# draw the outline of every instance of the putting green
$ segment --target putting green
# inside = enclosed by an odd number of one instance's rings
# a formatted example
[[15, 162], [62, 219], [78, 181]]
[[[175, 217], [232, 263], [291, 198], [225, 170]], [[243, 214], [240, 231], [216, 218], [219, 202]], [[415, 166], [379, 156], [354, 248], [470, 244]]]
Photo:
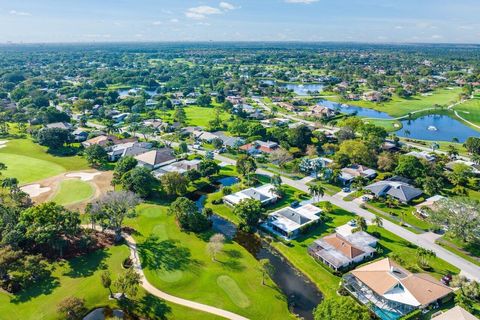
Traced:
[[67, 179], [60, 183], [59, 189], [53, 198], [52, 201], [58, 204], [63, 205], [70, 205], [78, 203], [88, 199], [92, 197], [94, 193], [94, 189], [91, 184], [80, 180], [74, 179]]
[[25, 184], [45, 179], [62, 173], [66, 171], [65, 168], [57, 164], [48, 161], [30, 157], [16, 154], [0, 153], [0, 162], [7, 165], [7, 170], [3, 172], [3, 175], [7, 177], [14, 177], [18, 179], [20, 184]]
[[220, 288], [222, 288], [229, 297], [231, 301], [241, 308], [246, 308], [250, 306], [250, 301], [249, 299], [240, 288], [234, 279], [226, 275], [222, 275], [217, 278], [217, 283]]

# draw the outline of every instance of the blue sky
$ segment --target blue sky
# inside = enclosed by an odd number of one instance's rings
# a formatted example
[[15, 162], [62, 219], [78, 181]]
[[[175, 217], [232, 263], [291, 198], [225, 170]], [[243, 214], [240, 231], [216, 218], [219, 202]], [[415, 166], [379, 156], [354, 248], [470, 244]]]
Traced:
[[135, 41], [334, 41], [380, 42], [473, 43], [480, 43], [480, 0], [230, 0], [226, 1], [192, 0], [0, 0], [0, 43], [10, 42], [92, 42]]

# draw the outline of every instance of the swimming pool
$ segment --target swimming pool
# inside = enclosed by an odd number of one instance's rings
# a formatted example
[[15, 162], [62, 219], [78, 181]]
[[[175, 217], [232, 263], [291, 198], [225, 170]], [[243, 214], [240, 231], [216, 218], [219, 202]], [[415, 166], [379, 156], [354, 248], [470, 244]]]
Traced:
[[402, 315], [398, 313], [383, 309], [380, 308], [376, 306], [373, 309], [373, 310], [378, 317], [383, 320], [396, 320], [400, 318], [401, 318]]

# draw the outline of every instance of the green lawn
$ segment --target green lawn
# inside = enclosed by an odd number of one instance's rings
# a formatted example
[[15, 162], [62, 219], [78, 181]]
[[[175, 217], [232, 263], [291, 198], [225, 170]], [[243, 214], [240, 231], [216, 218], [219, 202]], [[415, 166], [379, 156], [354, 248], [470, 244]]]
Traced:
[[[455, 88], [451, 90], [447, 89], [440, 89], [435, 91], [430, 95], [424, 96], [418, 95], [407, 99], [403, 99], [395, 96], [389, 101], [381, 103], [377, 103], [365, 101], [342, 101], [350, 104], [373, 109], [385, 112], [394, 117], [398, 117], [406, 115], [410, 112], [433, 107], [435, 104], [448, 106], [457, 101], [461, 92], [461, 88]], [[341, 99], [333, 99], [337, 101]]]
[[452, 236], [451, 234], [447, 233], [441, 238], [437, 240], [437, 243], [448, 250], [454, 253], [475, 264], [480, 266], [480, 245], [473, 243], [466, 243], [463, 241]]
[[269, 281], [265, 286], [261, 284], [262, 279], [258, 261], [242, 247], [231, 240], [226, 243], [222, 253], [217, 256], [217, 261], [212, 261], [206, 249], [208, 239], [212, 233], [197, 235], [180, 231], [173, 216], [166, 215], [166, 206], [152, 205], [140, 205], [139, 210], [139, 217], [128, 220], [128, 225], [134, 228], [138, 233], [134, 235], [137, 240], [145, 273], [150, 282], [160, 289], [175, 295], [231, 311], [252, 319], [292, 319], [292, 315], [288, 311], [287, 303], [273, 282]]
[[52, 155], [47, 152], [46, 148], [39, 145], [28, 139], [18, 139], [14, 140], [9, 140], [5, 147], [0, 149], [0, 162], [7, 164], [7, 169], [3, 174], [8, 177], [14, 177], [18, 179], [21, 184], [25, 184], [40, 180], [69, 171], [88, 169], [88, 164], [84, 159], [78, 156], [70, 157], [61, 157]]
[[307, 249], [310, 244], [317, 239], [327, 235], [333, 233], [336, 227], [346, 224], [350, 220], [356, 216], [354, 214], [334, 206], [332, 213], [325, 213], [327, 220], [321, 223], [305, 235], [289, 242], [288, 245], [284, 242], [275, 240], [271, 242], [272, 246], [278, 250], [283, 255], [297, 268], [305, 274], [319, 288], [326, 298], [335, 297], [341, 278], [331, 273], [329, 269], [318, 263], [307, 253]]
[[477, 96], [473, 98], [475, 99], [469, 100], [467, 101], [454, 107], [454, 110], [458, 111], [459, 115], [465, 119], [477, 125], [480, 125], [480, 97], [478, 96]]
[[400, 121], [396, 120], [383, 120], [377, 119], [373, 120], [367, 119], [369, 120], [365, 120], [365, 123], [369, 123], [377, 126], [382, 127], [388, 132], [394, 132], [399, 130], [402, 128], [402, 124]]
[[[14, 296], [0, 291], [0, 319], [5, 320], [58, 320], [62, 319], [57, 313], [56, 308], [60, 301], [72, 295], [86, 300], [86, 305], [88, 309], [106, 306], [116, 307], [116, 302], [108, 299], [108, 290], [102, 287], [100, 279], [101, 272], [108, 268], [114, 279], [124, 271], [120, 264], [129, 254], [129, 249], [123, 245], [110, 248], [106, 250], [100, 250], [83, 257], [73, 259], [69, 261], [56, 263], [53, 278], [32, 289]], [[207, 320], [221, 319], [220, 318], [184, 307], [165, 302], [140, 290], [139, 294], [135, 299], [138, 303], [137, 311], [141, 310], [150, 316], [158, 316], [165, 315], [169, 319], [193, 320], [201, 318]]]
[[[401, 204], [394, 208], [390, 208], [383, 202], [370, 201], [366, 204], [368, 208], [370, 206], [383, 212], [385, 217], [390, 215], [396, 218], [392, 219], [388, 219], [400, 225], [399, 220], [403, 219], [404, 223], [415, 227], [424, 231], [429, 231], [433, 226], [427, 221], [418, 217], [413, 213], [417, 210], [412, 206], [404, 204]], [[378, 213], [377, 211], [369, 210], [377, 215]]]
[[93, 196], [94, 192], [94, 188], [90, 183], [82, 181], [78, 179], [69, 179], [62, 181], [59, 187], [59, 191], [55, 195], [52, 200], [52, 201], [64, 206], [69, 205], [75, 204], [82, 201], [87, 200]]
[[[215, 118], [215, 112], [216, 112], [214, 107], [186, 106], [188, 107], [184, 107], [185, 112], [187, 117], [187, 125], [192, 126], [199, 126], [206, 127], [210, 121]], [[229, 119], [228, 113], [222, 111], [220, 118], [225, 121]], [[171, 120], [174, 111], [170, 111], [167, 118], [163, 120]], [[160, 112], [158, 116], [163, 116]]]
[[[416, 252], [417, 246], [382, 228], [375, 226], [368, 226], [368, 233], [378, 233], [380, 236], [379, 244], [383, 250], [382, 257], [389, 256], [395, 254], [404, 261], [397, 261], [404, 267], [415, 272], [427, 272], [420, 269], [417, 264]], [[449, 273], [453, 274], [457, 274], [461, 271], [458, 268], [439, 258], [436, 257], [431, 259], [430, 263], [431, 269], [428, 273], [438, 279]]]

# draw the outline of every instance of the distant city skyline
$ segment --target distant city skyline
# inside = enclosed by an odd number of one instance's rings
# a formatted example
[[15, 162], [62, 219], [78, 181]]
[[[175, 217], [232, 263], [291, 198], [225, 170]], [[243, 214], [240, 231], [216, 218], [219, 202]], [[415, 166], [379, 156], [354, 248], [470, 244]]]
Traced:
[[77, 42], [185, 41], [297, 41], [318, 42], [325, 41], [391, 43], [480, 43], [480, 2], [476, 0], [288, 0], [231, 0], [225, 1], [155, 0], [0, 0], [0, 43]]

